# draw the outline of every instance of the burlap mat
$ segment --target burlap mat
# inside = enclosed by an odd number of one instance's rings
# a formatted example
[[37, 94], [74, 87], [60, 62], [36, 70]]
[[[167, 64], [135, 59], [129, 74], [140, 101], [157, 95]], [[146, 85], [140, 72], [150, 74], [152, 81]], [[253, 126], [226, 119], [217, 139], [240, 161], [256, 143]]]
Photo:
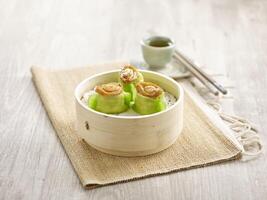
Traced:
[[61, 71], [51, 71], [36, 67], [32, 68], [33, 79], [39, 94], [50, 119], [57, 133], [74, 168], [80, 179], [83, 186], [90, 189], [99, 186], [121, 182], [183, 170], [232, 160], [240, 157], [240, 150], [229, 140], [222, 133], [207, 117], [197, 106], [188, 95], [185, 95], [184, 128], [182, 133], [176, 143], [166, 150], [150, 156], [129, 158], [113, 156], [97, 151], [88, 145], [75, 134], [75, 117], [74, 90], [78, 83], [87, 77], [96, 73], [121, 67], [122, 63], [110, 63], [108, 64], [96, 65], [83, 68]]

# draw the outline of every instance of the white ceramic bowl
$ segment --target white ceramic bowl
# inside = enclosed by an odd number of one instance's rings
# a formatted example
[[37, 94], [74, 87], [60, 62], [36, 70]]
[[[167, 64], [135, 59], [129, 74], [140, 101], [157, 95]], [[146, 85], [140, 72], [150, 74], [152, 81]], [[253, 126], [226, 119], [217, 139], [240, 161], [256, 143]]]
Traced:
[[119, 70], [115, 70], [97, 74], [86, 79], [77, 86], [75, 90], [77, 125], [77, 133], [91, 146], [98, 150], [109, 154], [121, 156], [143, 156], [159, 152], [167, 148], [173, 144], [181, 133], [183, 126], [183, 107], [184, 93], [182, 87], [176, 82], [170, 78], [155, 72], [140, 70], [144, 77], [145, 81], [154, 82], [170, 93], [174, 95], [177, 99], [174, 105], [161, 112], [148, 115], [136, 116], [120, 116], [102, 113], [101, 113], [89, 108], [81, 102], [81, 98], [84, 93], [94, 88], [96, 85], [116, 81], [118, 80], [118, 74]]

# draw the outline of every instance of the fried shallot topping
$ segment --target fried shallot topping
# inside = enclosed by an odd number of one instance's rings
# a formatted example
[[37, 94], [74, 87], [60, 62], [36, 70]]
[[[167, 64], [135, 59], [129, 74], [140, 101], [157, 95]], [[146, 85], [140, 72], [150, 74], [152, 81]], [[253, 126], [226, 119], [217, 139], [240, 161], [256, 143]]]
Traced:
[[113, 82], [110, 83], [104, 84], [96, 86], [95, 89], [96, 92], [104, 96], [115, 96], [121, 94], [122, 90], [123, 92], [121, 84]]
[[130, 65], [125, 65], [127, 66], [124, 66], [122, 70], [121, 69], [119, 76], [120, 74], [120, 79], [125, 83], [130, 83], [138, 78], [138, 71], [134, 66]]
[[142, 95], [148, 97], [155, 98], [161, 95], [163, 92], [162, 88], [155, 84], [150, 82], [141, 82], [136, 85], [137, 92]]

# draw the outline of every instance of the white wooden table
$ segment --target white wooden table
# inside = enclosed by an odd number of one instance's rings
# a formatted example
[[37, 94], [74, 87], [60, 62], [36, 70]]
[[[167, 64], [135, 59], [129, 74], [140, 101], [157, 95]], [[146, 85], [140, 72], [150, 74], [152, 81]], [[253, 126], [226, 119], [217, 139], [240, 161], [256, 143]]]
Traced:
[[55, 133], [32, 83], [29, 69], [32, 64], [57, 69], [90, 64], [109, 60], [128, 59], [141, 59], [138, 41], [150, 30], [155, 30], [163, 34], [173, 36], [179, 48], [203, 65], [207, 66], [214, 71], [225, 73], [234, 83], [236, 87], [234, 91], [235, 97], [234, 109], [236, 113], [250, 119], [258, 125], [262, 138], [266, 142], [267, 113], [267, 1], [261, 0], [224, 0], [205, 0], [201, 1], [189, 0], [157, 0], [135, 1], [129, 0], [121, 1], [109, 0], [89, 1], [21, 0], [0, 0], [0, 163], [0, 199], [147, 199], [267, 199], [267, 157], [265, 153], [258, 159], [245, 163], [239, 161], [157, 177], [121, 184], [109, 186], [89, 191], [83, 189]]

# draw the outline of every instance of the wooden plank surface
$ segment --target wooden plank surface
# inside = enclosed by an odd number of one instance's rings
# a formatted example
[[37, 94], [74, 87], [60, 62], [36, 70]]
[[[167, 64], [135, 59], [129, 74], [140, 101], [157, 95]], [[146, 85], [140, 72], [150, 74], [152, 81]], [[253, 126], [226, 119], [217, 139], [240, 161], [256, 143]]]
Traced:
[[32, 64], [56, 69], [79, 66], [110, 60], [127, 59], [141, 59], [139, 40], [151, 30], [172, 36], [176, 41], [179, 48], [188, 55], [214, 71], [226, 74], [233, 82], [236, 87], [233, 91], [235, 97], [233, 108], [236, 113], [245, 117], [256, 123], [261, 133], [261, 137], [266, 141], [267, 101], [267, 1], [261, 0], [250, 1], [246, 0], [205, 0], [201, 1], [191, 0], [184, 0], [178, 1], [172, 0], [120, 1], [116, 0], [78, 1], [30, 0], [26, 1], [12, 0], [0, 0], [0, 108], [0, 199], [267, 199], [267, 170], [266, 153], [256, 160], [245, 163], [239, 161], [157, 177], [105, 187], [90, 191], [86, 191], [82, 188], [76, 175], [51, 125], [33, 86], [29, 69]]

